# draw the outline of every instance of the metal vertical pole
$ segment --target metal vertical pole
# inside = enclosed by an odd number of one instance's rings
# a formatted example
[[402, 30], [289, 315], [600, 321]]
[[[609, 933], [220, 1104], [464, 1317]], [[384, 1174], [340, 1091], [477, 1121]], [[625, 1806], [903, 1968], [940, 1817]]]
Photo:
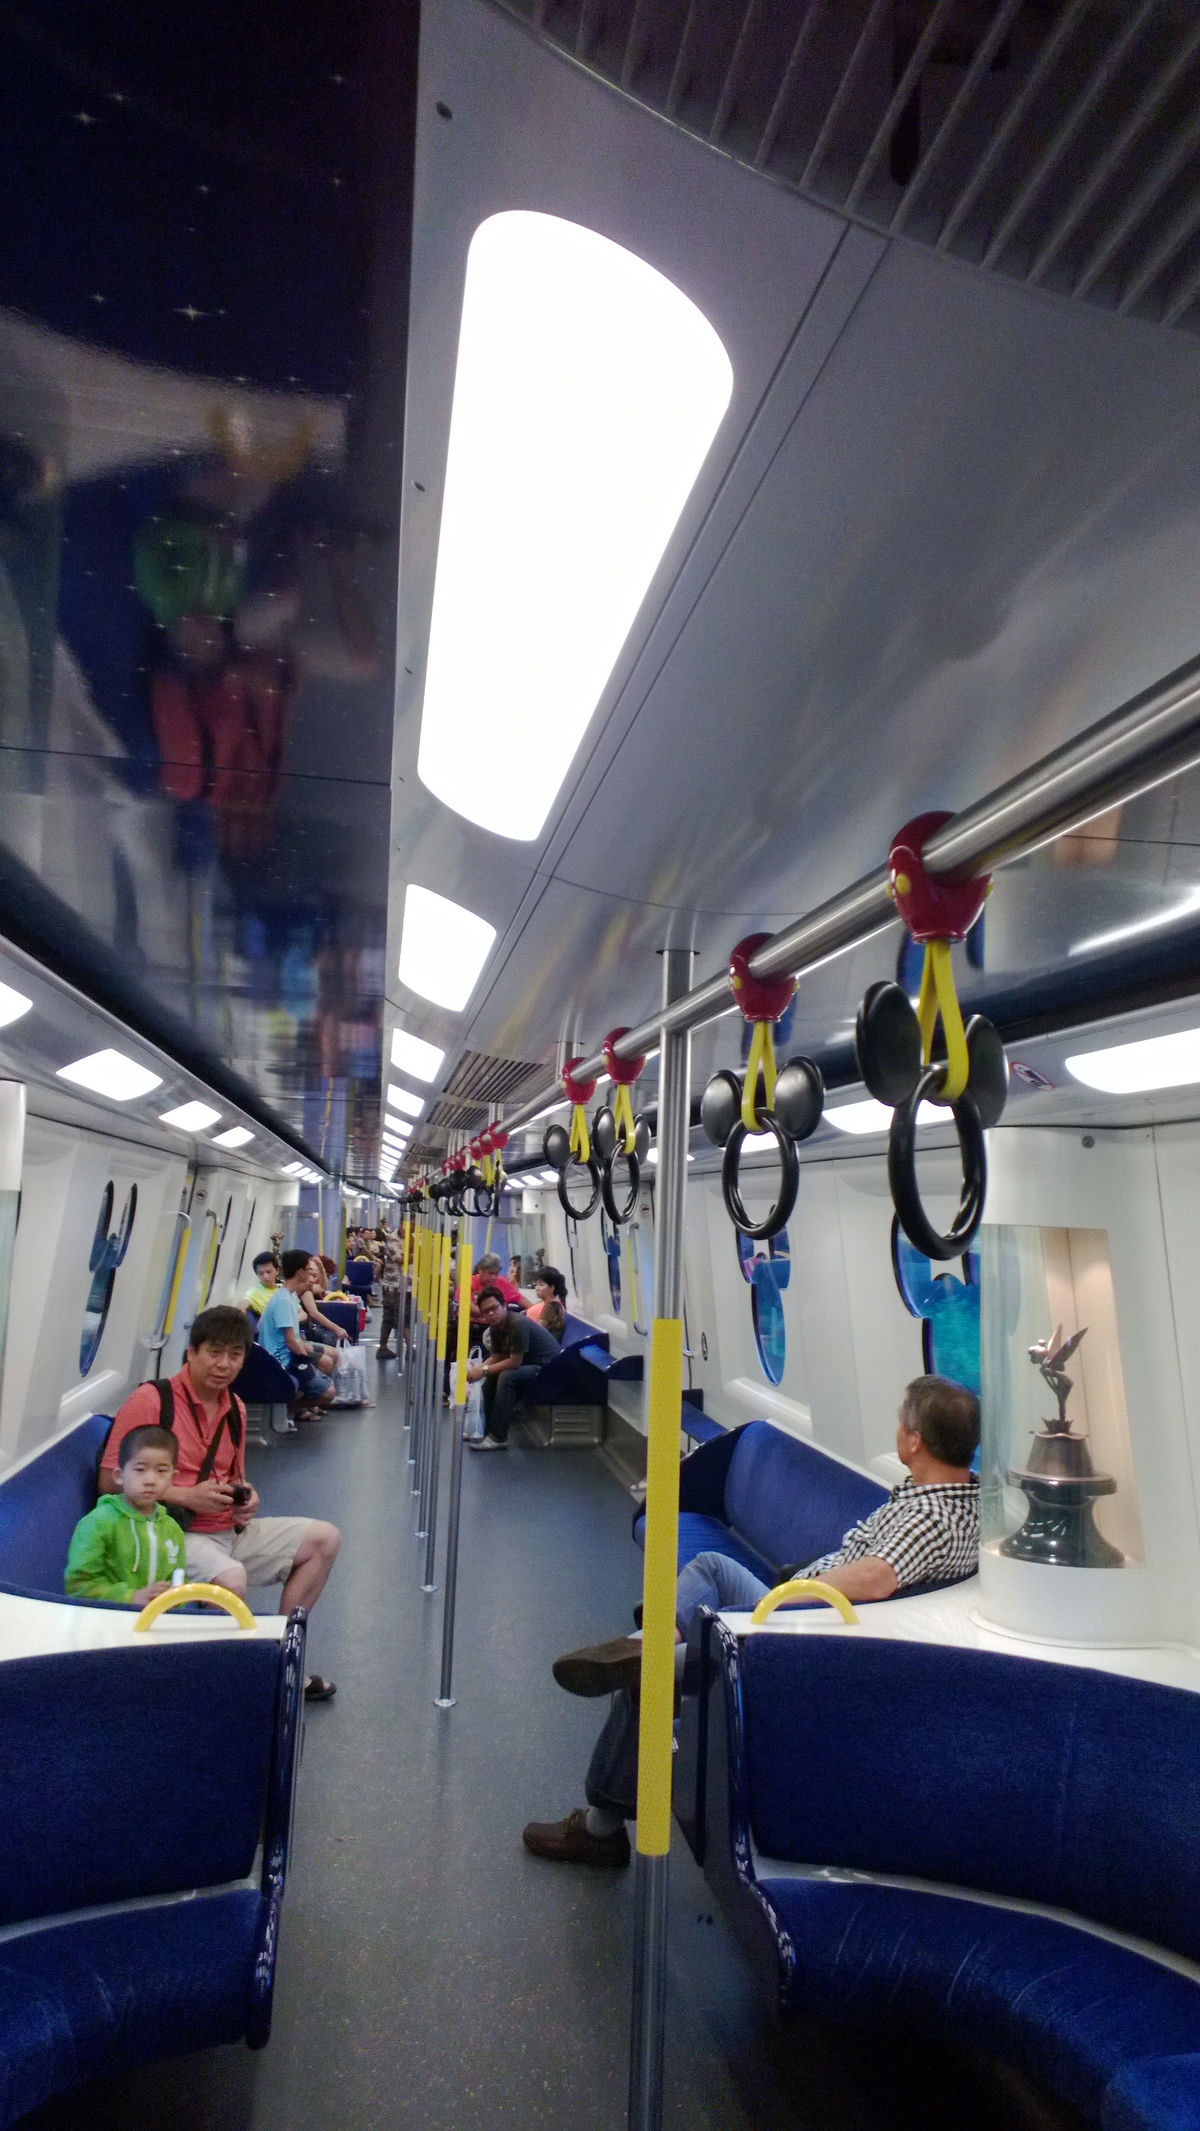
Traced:
[[[647, 1397], [647, 1475], [632, 2014], [627, 2123], [630, 2131], [659, 2131], [662, 2124], [675, 1667], [675, 1612], [683, 1342], [684, 1195], [690, 1108], [691, 1033], [673, 1033], [663, 1020], [660, 1044], [654, 1270], [655, 1317], [652, 1326]], [[689, 990], [691, 949], [664, 950], [662, 1000], [664, 1011]]]
[[453, 1708], [452, 1677], [463, 1457], [463, 1430], [465, 1418], [468, 1355], [469, 1351], [472, 1257], [472, 1246], [463, 1240], [461, 1227], [458, 1263], [458, 1320], [449, 1515], [448, 1520], [440, 1689], [435, 1705], [444, 1709]]
[[423, 1590], [428, 1596], [434, 1589], [440, 1455], [443, 1420], [442, 1391], [447, 1343], [449, 1297], [451, 1280], [451, 1240], [447, 1224], [441, 1239], [441, 1260], [437, 1323], [436, 1352], [430, 1426], [429, 1480], [426, 1523], [427, 1535]]

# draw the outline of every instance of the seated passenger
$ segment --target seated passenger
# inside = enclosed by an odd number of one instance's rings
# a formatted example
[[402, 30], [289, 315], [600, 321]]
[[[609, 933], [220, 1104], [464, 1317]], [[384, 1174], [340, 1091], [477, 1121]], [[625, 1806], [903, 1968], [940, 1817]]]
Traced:
[[[192, 1324], [184, 1367], [165, 1384], [143, 1383], [126, 1398], [116, 1415], [102, 1454], [99, 1481], [101, 1494], [115, 1494], [121, 1487], [119, 1455], [126, 1435], [169, 1418], [177, 1449], [177, 1471], [161, 1497], [170, 1512], [184, 1512], [187, 1578], [219, 1584], [243, 1596], [250, 1584], [282, 1583], [280, 1611], [286, 1615], [299, 1606], [311, 1609], [324, 1586], [341, 1544], [335, 1525], [305, 1517], [258, 1517], [259, 1497], [244, 1473], [245, 1411], [231, 1389], [253, 1340], [244, 1314], [233, 1306], [218, 1306], [201, 1311]], [[328, 1700], [336, 1690], [331, 1683], [313, 1674], [304, 1689], [309, 1700]], [[284, 1253], [285, 1279], [289, 1258], [306, 1254]]]
[[500, 1260], [497, 1254], [486, 1253], [480, 1257], [472, 1279], [473, 1306], [472, 1311], [472, 1321], [484, 1321], [478, 1307], [483, 1290], [490, 1286], [495, 1288], [509, 1307], [524, 1309], [524, 1298], [518, 1286], [500, 1273]]
[[325, 1346], [349, 1343], [349, 1333], [321, 1313], [319, 1302], [326, 1297], [328, 1282], [323, 1260], [319, 1255], [309, 1258], [305, 1282], [299, 1289], [299, 1295], [305, 1339], [319, 1345]]
[[[898, 1417], [896, 1451], [909, 1474], [881, 1506], [844, 1536], [841, 1547], [785, 1574], [818, 1577], [857, 1604], [887, 1599], [914, 1585], [957, 1582], [977, 1570], [979, 1542], [978, 1481], [969, 1468], [979, 1440], [979, 1405], [973, 1393], [945, 1379], [923, 1375], [908, 1385]], [[555, 1823], [530, 1823], [523, 1832], [525, 1847], [555, 1861], [621, 1866], [629, 1862], [630, 1850], [624, 1822], [634, 1814], [642, 1641], [632, 1636], [566, 1654], [554, 1662], [554, 1678], [569, 1692], [591, 1698], [620, 1690], [594, 1751], [584, 1786], [589, 1802]], [[681, 1686], [687, 1631], [698, 1606], [751, 1610], [771, 1587], [730, 1557], [715, 1551], [699, 1555], [680, 1572], [676, 1588], [676, 1677]]]
[[245, 1307], [260, 1319], [280, 1276], [280, 1260], [274, 1251], [268, 1250], [258, 1254], [253, 1261], [255, 1284], [246, 1292]]
[[559, 1353], [559, 1342], [541, 1325], [532, 1321], [524, 1313], [509, 1309], [499, 1283], [482, 1286], [476, 1301], [481, 1322], [490, 1335], [491, 1349], [486, 1361], [468, 1366], [468, 1382], [482, 1381], [485, 1430], [483, 1438], [469, 1442], [473, 1450], [506, 1450], [513, 1409], [522, 1388], [534, 1379], [540, 1366]]
[[186, 1577], [186, 1545], [184, 1532], [163, 1506], [163, 1497], [175, 1478], [178, 1445], [173, 1434], [158, 1425], [131, 1428], [122, 1438], [118, 1452], [119, 1493], [103, 1495], [94, 1508], [77, 1523], [69, 1547], [64, 1582], [66, 1594], [141, 1607]]
[[529, 1308], [527, 1314], [531, 1321], [538, 1322], [560, 1343], [565, 1328], [567, 1287], [565, 1277], [556, 1267], [541, 1266], [537, 1272], [534, 1283], [537, 1299]]
[[[376, 1359], [392, 1358], [391, 1335], [396, 1334], [398, 1350], [400, 1345], [401, 1261], [402, 1254], [400, 1246], [393, 1242], [388, 1247], [381, 1267], [382, 1313]], [[448, 1353], [454, 1351], [452, 1342], [448, 1347]]]
[[301, 1314], [300, 1294], [310, 1278], [310, 1256], [305, 1250], [285, 1251], [281, 1263], [282, 1281], [271, 1297], [258, 1327], [258, 1341], [276, 1361], [293, 1375], [306, 1402], [296, 1410], [296, 1419], [308, 1419], [333, 1404], [334, 1392], [330, 1379], [336, 1366], [333, 1353], [324, 1346], [302, 1339], [299, 1330]]

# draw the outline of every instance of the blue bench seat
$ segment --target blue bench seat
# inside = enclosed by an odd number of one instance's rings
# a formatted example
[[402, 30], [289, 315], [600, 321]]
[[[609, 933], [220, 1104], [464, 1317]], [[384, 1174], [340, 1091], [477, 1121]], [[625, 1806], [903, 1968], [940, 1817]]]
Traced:
[[47, 1444], [25, 1463], [0, 1480], [0, 1584], [23, 1595], [62, 1599], [64, 1571], [71, 1537], [78, 1521], [96, 1505], [96, 1466], [112, 1419], [106, 1415], [91, 1415]]
[[1013, 2066], [1104, 2131], [1200, 2131], [1200, 1695], [1087, 1668], [946, 1646], [875, 1639], [853, 1627], [800, 1636], [757, 1632], [738, 1641], [728, 1624], [704, 1611], [693, 1628], [701, 1695], [683, 1701], [676, 1804], [685, 1831], [780, 2017], [811, 2010], [836, 2023], [927, 2033]]
[[0, 2131], [52, 2096], [86, 2079], [120, 2073], [155, 2059], [242, 2038], [257, 2048], [268, 2039], [303, 1704], [305, 1624], [297, 1612], [280, 1638], [259, 1631], [15, 1659], [0, 1664], [0, 2078]]
[[[838, 1546], [845, 1532], [884, 1502], [889, 1491], [880, 1483], [812, 1445], [761, 1420], [750, 1422], [700, 1446], [680, 1467], [679, 1569], [704, 1551], [719, 1551], [729, 1556], [771, 1585], [778, 1581], [784, 1569], [812, 1560]], [[644, 1515], [640, 1513], [634, 1523], [634, 1537], [644, 1546]]]

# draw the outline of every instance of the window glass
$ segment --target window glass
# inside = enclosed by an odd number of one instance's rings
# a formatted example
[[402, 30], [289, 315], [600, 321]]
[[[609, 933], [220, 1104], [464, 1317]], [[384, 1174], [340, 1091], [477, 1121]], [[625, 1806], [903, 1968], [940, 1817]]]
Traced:
[[94, 1362], [100, 1345], [111, 1301], [116, 1272], [123, 1261], [128, 1247], [137, 1206], [137, 1186], [131, 1183], [119, 1225], [111, 1227], [115, 1198], [114, 1184], [110, 1179], [103, 1192], [89, 1262], [92, 1281], [85, 1307], [80, 1342], [80, 1374], [85, 1377]]

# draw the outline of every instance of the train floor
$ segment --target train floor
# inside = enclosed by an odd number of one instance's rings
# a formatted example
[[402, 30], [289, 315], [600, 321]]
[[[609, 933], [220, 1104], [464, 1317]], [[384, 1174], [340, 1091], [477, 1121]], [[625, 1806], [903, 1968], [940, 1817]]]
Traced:
[[[554, 1866], [526, 1854], [519, 1837], [526, 1818], [554, 1818], [578, 1802], [599, 1710], [556, 1689], [549, 1668], [557, 1651], [626, 1627], [639, 1588], [641, 1557], [630, 1540], [631, 1501], [594, 1451], [540, 1452], [517, 1440], [506, 1457], [466, 1458], [453, 1711], [436, 1709], [442, 1611], [440, 1551], [433, 1598], [422, 1593], [396, 1366], [370, 1359], [375, 1407], [334, 1415], [250, 1459], [265, 1510], [331, 1516], [343, 1530], [342, 1556], [311, 1620], [310, 1662], [338, 1681], [336, 1700], [308, 1711], [294, 1850], [284, 1914], [272, 2041], [262, 2054], [235, 2047], [171, 2060], [70, 2095], [27, 2118], [27, 2131], [125, 2131], [135, 2122], [160, 2131], [456, 2131], [620, 2131], [625, 2122], [633, 1874]], [[925, 2131], [1064, 2125], [1067, 2120], [987, 2070], [892, 2038], [846, 2037], [812, 2023], [786, 2034], [774, 2026], [679, 1834], [672, 1859], [665, 2123], [673, 2131]], [[147, 1771], [147, 1811], [170, 1811], [170, 1770]]]

